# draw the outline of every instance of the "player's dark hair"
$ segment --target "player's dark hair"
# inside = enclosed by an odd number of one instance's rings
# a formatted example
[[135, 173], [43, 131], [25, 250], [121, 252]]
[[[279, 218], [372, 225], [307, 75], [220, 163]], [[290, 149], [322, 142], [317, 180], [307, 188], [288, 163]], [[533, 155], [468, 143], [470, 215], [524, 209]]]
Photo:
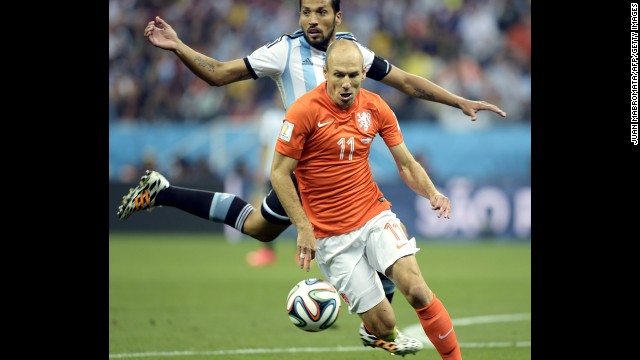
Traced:
[[[340, 10], [340, 0], [332, 0], [331, 3], [331, 5], [334, 11], [334, 13], [338, 13]], [[299, 10], [301, 10], [301, 4], [302, 0], [299, 0]]]

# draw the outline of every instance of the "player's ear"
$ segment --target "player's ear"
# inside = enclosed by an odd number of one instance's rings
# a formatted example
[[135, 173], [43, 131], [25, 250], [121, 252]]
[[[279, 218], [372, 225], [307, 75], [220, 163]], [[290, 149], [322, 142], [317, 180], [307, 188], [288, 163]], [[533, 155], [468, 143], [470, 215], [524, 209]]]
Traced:
[[363, 64], [362, 75], [362, 79], [363, 81], [366, 77], [366, 69]]
[[340, 11], [336, 13], [335, 17], [335, 21], [336, 27], [340, 25], [341, 23], [342, 16], [342, 12]]
[[323, 65], [323, 75], [326, 81], [327, 77], [327, 70], [326, 65]]

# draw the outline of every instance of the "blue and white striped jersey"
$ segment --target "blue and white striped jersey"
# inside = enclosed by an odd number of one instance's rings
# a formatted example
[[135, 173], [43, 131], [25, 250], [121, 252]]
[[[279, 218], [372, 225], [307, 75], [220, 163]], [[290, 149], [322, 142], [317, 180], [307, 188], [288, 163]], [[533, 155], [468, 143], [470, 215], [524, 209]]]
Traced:
[[[276, 83], [281, 95], [285, 110], [299, 97], [314, 88], [325, 80], [322, 69], [325, 61], [326, 52], [312, 47], [306, 40], [301, 29], [290, 35], [286, 34], [259, 48], [244, 59], [246, 65], [254, 79], [270, 76]], [[359, 47], [363, 55], [365, 68], [369, 72], [376, 59], [376, 76], [370, 76], [376, 80], [380, 80], [391, 70], [391, 66], [386, 60], [375, 56], [374, 52], [359, 43], [350, 32], [337, 32], [335, 38], [354, 40]]]

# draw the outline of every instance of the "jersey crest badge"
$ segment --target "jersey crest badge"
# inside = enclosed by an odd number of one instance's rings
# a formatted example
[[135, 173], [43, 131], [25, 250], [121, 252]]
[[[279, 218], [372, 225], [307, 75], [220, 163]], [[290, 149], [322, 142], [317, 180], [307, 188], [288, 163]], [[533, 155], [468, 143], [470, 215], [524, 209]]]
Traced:
[[362, 112], [357, 114], [357, 124], [359, 128], [363, 130], [363, 132], [367, 132], [368, 129], [371, 125], [371, 114], [368, 112], [364, 111]]

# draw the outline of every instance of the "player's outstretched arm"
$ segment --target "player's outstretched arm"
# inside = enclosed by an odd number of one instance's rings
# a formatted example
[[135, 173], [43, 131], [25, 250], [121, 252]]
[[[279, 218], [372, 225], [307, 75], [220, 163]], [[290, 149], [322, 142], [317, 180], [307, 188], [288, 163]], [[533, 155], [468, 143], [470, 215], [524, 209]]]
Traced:
[[299, 161], [281, 154], [275, 150], [272, 164], [271, 174], [270, 177], [273, 188], [291, 221], [298, 231], [297, 244], [297, 248], [299, 256], [300, 268], [304, 268], [307, 272], [310, 270], [311, 260], [315, 259], [316, 245], [316, 239], [313, 230], [313, 226], [309, 220], [302, 206], [291, 178], [291, 174]]
[[443, 216], [448, 219], [450, 218], [451, 205], [449, 199], [439, 192], [421, 164], [417, 162], [406, 146], [404, 142], [400, 144], [389, 148], [395, 160], [400, 175], [404, 182], [416, 193], [430, 200], [432, 206], [432, 210], [438, 211], [438, 218]]
[[250, 73], [242, 59], [233, 60], [226, 62], [222, 62], [204, 55], [194, 50], [182, 42], [173, 28], [166, 22], [158, 16], [154, 20], [150, 21], [145, 28], [144, 35], [150, 43], [159, 48], [174, 52], [187, 67], [197, 76], [212, 86], [223, 86], [235, 82], [252, 78]]
[[492, 111], [506, 118], [506, 113], [495, 105], [482, 101], [472, 101], [456, 95], [428, 80], [422, 77], [407, 72], [393, 65], [391, 71], [382, 80], [382, 82], [399, 90], [410, 96], [426, 100], [437, 102], [458, 108], [473, 121], [477, 120], [477, 111], [486, 110]]

